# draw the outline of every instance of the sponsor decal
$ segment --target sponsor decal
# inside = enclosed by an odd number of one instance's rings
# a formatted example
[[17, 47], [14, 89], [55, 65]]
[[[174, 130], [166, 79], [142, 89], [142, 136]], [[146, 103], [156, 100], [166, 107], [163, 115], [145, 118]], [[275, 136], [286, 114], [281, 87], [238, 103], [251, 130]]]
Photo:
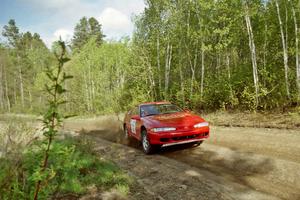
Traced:
[[130, 122], [131, 132], [134, 134], [136, 134], [136, 120], [135, 119], [131, 119]]

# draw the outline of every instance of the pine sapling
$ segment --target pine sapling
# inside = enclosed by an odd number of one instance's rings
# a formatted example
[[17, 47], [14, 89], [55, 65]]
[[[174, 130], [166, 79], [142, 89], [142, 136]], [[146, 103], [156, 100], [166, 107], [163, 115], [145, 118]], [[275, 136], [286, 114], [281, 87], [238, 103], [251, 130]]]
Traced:
[[[47, 67], [46, 74], [49, 80], [49, 84], [45, 84], [46, 91], [50, 97], [48, 101], [48, 108], [46, 112], [43, 117], [43, 134], [45, 138], [46, 147], [44, 153], [42, 164], [39, 172], [41, 176], [39, 177], [45, 177], [41, 175], [43, 175], [47, 169], [48, 165], [48, 161], [50, 153], [52, 143], [54, 138], [57, 134], [62, 121], [65, 117], [59, 113], [59, 109], [60, 105], [67, 103], [63, 98], [63, 94], [67, 91], [64, 87], [64, 82], [69, 79], [73, 77], [68, 75], [63, 71], [64, 64], [70, 60], [66, 55], [66, 47], [64, 41], [59, 41], [57, 42], [59, 48], [60, 48], [59, 53], [57, 52], [54, 53], [58, 62], [56, 69], [48, 68]], [[39, 178], [36, 183], [34, 196], [34, 200], [38, 200], [38, 195], [41, 189], [41, 186], [44, 178]]]

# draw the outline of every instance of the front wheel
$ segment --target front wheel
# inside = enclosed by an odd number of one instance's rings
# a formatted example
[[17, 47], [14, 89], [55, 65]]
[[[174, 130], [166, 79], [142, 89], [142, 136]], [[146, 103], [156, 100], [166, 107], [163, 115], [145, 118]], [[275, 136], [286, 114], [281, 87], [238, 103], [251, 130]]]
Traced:
[[155, 152], [159, 147], [158, 145], [152, 145], [149, 140], [147, 133], [146, 129], [145, 131], [144, 129], [142, 132], [142, 147], [145, 154], [151, 154]]

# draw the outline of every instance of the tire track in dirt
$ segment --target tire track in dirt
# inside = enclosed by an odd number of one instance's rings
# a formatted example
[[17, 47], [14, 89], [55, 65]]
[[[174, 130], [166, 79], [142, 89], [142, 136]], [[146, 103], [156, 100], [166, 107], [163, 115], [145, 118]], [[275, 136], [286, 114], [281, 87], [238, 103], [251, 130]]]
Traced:
[[235, 182], [229, 181], [225, 178], [214, 174], [206, 170], [193, 167], [185, 163], [156, 154], [156, 155], [145, 156], [140, 149], [133, 148], [116, 143], [112, 143], [92, 134], [87, 136], [98, 145], [95, 149], [101, 156], [114, 162], [133, 176], [151, 193], [155, 196], [156, 199], [164, 199], [169, 200], [180, 199], [199, 200], [197, 199], [210, 200], [214, 199], [223, 200], [237, 199], [244, 200], [255, 200], [257, 199], [272, 200], [280, 199], [271, 195], [256, 191], [241, 184]]
[[[274, 155], [270, 156], [272, 152], [269, 148], [267, 154], [262, 154], [264, 141], [257, 142], [260, 155], [256, 153], [255, 148], [251, 142], [247, 145], [242, 145], [240, 141], [248, 140], [244, 133], [239, 133], [240, 129], [245, 130], [244, 128], [225, 130], [225, 131], [220, 128], [213, 128], [212, 136], [210, 140], [206, 142], [199, 147], [195, 147], [190, 145], [184, 145], [164, 148], [155, 156], [166, 157], [179, 161], [175, 165], [185, 164], [190, 167], [201, 171], [201, 175], [208, 173], [207, 177], [220, 186], [229, 185], [235, 188], [229, 196], [235, 199], [255, 199], [253, 195], [252, 191], [257, 191], [256, 195], [261, 194], [266, 195], [256, 199], [276, 199], [275, 196], [281, 199], [300, 199], [300, 171], [298, 170], [300, 166], [298, 162], [291, 161], [292, 154], [285, 160], [281, 159], [282, 157], [277, 158], [276, 155], [283, 155], [284, 151], [278, 154], [279, 150]], [[139, 143], [134, 140], [124, 140], [122, 132], [120, 129], [120, 123], [113, 118], [105, 119], [93, 119], [67, 123], [65, 128], [74, 130], [81, 133], [90, 135], [95, 138], [101, 138], [116, 143], [120, 143], [132, 147], [137, 151], [141, 153]], [[256, 139], [264, 138], [266, 134], [256, 130], [257, 134], [254, 135]], [[235, 190], [237, 185], [248, 189], [241, 192]], [[276, 138], [266, 144], [270, 148], [276, 141]], [[149, 159], [149, 157], [141, 154], [142, 158]], [[298, 137], [293, 134], [293, 140]], [[154, 158], [153, 161], [157, 162], [157, 157]], [[229, 135], [227, 131], [234, 132]], [[223, 146], [223, 141], [227, 144]], [[251, 134], [254, 131], [250, 130]], [[232, 139], [237, 136], [237, 139]], [[284, 135], [288, 137], [291, 135]], [[280, 148], [280, 146], [275, 147]]]

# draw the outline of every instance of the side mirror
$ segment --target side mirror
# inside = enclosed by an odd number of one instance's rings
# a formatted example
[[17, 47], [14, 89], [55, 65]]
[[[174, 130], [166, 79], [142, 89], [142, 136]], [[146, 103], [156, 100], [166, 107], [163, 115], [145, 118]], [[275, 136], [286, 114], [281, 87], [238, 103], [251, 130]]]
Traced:
[[134, 115], [130, 118], [136, 120], [140, 120], [140, 116], [138, 115]]

